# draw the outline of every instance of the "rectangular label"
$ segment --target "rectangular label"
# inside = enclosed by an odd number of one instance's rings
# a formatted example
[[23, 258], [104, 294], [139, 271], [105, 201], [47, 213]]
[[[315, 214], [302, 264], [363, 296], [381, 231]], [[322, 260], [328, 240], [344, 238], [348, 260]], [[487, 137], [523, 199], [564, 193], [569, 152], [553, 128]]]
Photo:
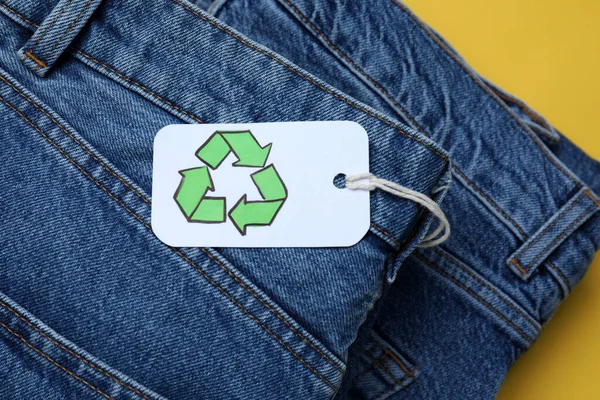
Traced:
[[157, 237], [166, 244], [177, 247], [324, 247], [349, 246], [358, 242], [368, 231], [370, 223], [369, 191], [335, 187], [334, 178], [340, 174], [352, 175], [369, 171], [368, 137], [366, 131], [357, 123], [345, 121], [242, 124], [170, 125], [160, 130], [155, 137], [152, 200], [152, 228]]

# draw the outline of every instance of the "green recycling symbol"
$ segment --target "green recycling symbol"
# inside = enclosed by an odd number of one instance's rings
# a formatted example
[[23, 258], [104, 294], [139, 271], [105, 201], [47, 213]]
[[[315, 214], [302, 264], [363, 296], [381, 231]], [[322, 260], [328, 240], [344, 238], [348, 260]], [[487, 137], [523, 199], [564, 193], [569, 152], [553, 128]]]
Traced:
[[[182, 178], [173, 198], [188, 222], [209, 223], [225, 223], [228, 215], [241, 235], [246, 235], [248, 226], [266, 226], [271, 225], [287, 197], [287, 190], [285, 186], [273, 164], [265, 166], [273, 143], [262, 147], [249, 130], [243, 131], [216, 131], [196, 152], [196, 157], [207, 165], [178, 171]], [[226, 197], [211, 197], [207, 196], [208, 191], [215, 191], [215, 186], [211, 177], [209, 169], [217, 169], [231, 152], [239, 159], [233, 163], [233, 167], [249, 167], [262, 168], [250, 175], [262, 198], [258, 201], [248, 201], [245, 193], [226, 214]]]

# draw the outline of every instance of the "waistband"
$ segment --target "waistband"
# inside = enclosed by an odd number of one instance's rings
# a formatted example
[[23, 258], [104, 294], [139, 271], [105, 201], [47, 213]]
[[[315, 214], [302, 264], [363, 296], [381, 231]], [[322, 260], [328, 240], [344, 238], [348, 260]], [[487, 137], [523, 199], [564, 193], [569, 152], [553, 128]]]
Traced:
[[[225, 123], [301, 121], [309, 115], [311, 120], [350, 120], [360, 123], [369, 134], [371, 173], [441, 200], [445, 191], [439, 187], [447, 187], [450, 167], [447, 153], [425, 136], [352, 99], [267, 49], [253, 42], [185, 0], [133, 0], [129, 1], [105, 0], [101, 2], [94, 0], [1, 0], [0, 11], [35, 33], [19, 52], [25, 64], [39, 76], [52, 75], [52, 68], [60, 68], [60, 51], [78, 59], [100, 73], [122, 84], [189, 123]], [[417, 206], [386, 193], [374, 192], [371, 197], [372, 231], [398, 250], [414, 244], [426, 233], [424, 228], [432, 219], [418, 216], [424, 212]]]
[[[584, 180], [565, 159], [572, 158], [567, 153], [558, 158], [555, 150], [562, 139], [545, 120], [514, 98], [505, 94], [481, 78], [443, 39], [416, 17], [398, 0], [383, 2], [339, 2], [334, 6], [308, 0], [277, 0], [279, 8], [307, 30], [341, 63], [351, 70], [387, 103], [393, 104], [399, 115], [416, 130], [430, 136], [452, 155], [453, 176], [479, 200], [516, 238], [520, 245], [513, 249], [508, 244], [502, 271], [479, 265], [482, 275], [509, 291], [527, 290], [527, 284], [543, 264], [566, 293], [581, 279], [590, 261], [590, 248], [600, 246], [600, 239], [584, 224], [591, 223], [597, 226], [600, 219], [600, 203], [594, 189], [600, 184], [598, 176]], [[590, 165], [594, 160], [578, 155], [579, 165]], [[231, 7], [237, 3], [230, 0]]]

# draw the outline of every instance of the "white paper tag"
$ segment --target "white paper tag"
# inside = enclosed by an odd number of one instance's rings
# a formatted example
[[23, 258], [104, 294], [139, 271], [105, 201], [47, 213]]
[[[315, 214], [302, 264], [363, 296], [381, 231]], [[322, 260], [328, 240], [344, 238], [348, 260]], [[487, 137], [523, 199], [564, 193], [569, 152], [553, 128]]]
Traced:
[[289, 122], [281, 123], [170, 125], [160, 130], [155, 137], [154, 150], [152, 205], [152, 228], [157, 237], [166, 244], [177, 247], [337, 247], [354, 245], [367, 233], [370, 223], [369, 191], [341, 189], [334, 185], [334, 178], [339, 174], [352, 175], [369, 171], [368, 138], [366, 131], [357, 123], [346, 121], [328, 121], [324, 122]]

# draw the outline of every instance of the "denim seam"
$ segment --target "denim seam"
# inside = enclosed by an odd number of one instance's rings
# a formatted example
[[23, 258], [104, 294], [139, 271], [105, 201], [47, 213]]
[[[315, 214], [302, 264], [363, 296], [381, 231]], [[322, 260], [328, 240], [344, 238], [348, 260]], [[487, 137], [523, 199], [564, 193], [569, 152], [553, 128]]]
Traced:
[[52, 56], [55, 51], [57, 47], [64, 38], [71, 30], [79, 20], [84, 13], [90, 5], [92, 0], [87, 0], [87, 2], [78, 15], [69, 27], [67, 27], [65, 31], [61, 37], [59, 37], [59, 38], [44, 58], [45, 61], [47, 58]]
[[75, 52], [113, 73], [129, 83], [135, 85], [149, 94], [154, 97], [187, 116], [199, 123], [203, 123], [205, 122], [194, 115], [184, 110], [170, 101], [152, 91], [141, 84], [125, 76], [117, 71], [113, 68], [95, 59], [89, 55], [78, 49], [72, 48]]
[[[73, 140], [88, 154], [96, 161], [107, 171], [113, 175], [142, 200], [149, 205], [152, 203], [136, 190], [97, 157], [50, 115], [27, 97], [9, 82], [0, 75], [0, 79], [6, 83], [35, 107], [49, 118], [66, 134]], [[343, 373], [343, 369], [336, 364], [332, 359], [325, 354], [292, 326], [271, 307], [267, 304], [217, 260], [203, 248], [201, 250], [230, 275], [237, 282], [249, 292], [283, 322], [291, 330], [339, 371]], [[153, 93], [136, 82], [130, 80], [108, 66], [97, 61], [79, 50], [74, 49], [79, 53], [89, 58], [93, 61], [109, 69], [116, 74], [147, 91]], [[3, 6], [13, 13], [32, 25], [37, 26], [24, 18], [13, 10], [0, 3]], [[393, 238], [390, 234], [372, 222], [371, 224], [376, 228], [383, 232], [391, 238]], [[186, 112], [175, 105], [163, 99], [161, 99], [171, 106], [186, 114]], [[190, 114], [193, 119], [195, 117]], [[160, 97], [154, 94], [156, 97]], [[197, 119], [201, 123], [203, 122]]]
[[511, 299], [509, 301], [510, 296], [500, 293], [500, 291], [484, 281], [473, 272], [467, 267], [453, 257], [448, 254], [444, 251], [437, 248], [431, 249], [462, 270], [473, 278], [480, 284], [497, 295], [502, 301], [519, 314], [529, 322], [530, 322], [537, 332], [541, 332], [541, 328], [539, 322], [525, 312], [521, 310], [516, 306], [512, 302], [519, 304]]
[[[500, 91], [493, 88], [489, 88], [506, 103], [507, 102], [512, 103], [516, 105], [536, 123], [540, 125], [543, 128], [549, 130], [553, 129], [548, 122], [534, 112], [520, 99], [508, 96]], [[538, 133], [544, 136], [554, 142], [558, 142], [558, 139], [542, 131], [538, 130]], [[529, 127], [533, 130], [533, 127]]]
[[293, 4], [288, 0], [280, 0], [278, 1], [283, 2], [290, 7], [283, 7], [296, 15], [307, 29], [323, 39], [326, 45], [325, 47], [335, 54], [336, 54], [348, 63], [352, 70], [368, 80], [379, 92], [379, 94], [388, 99], [395, 107], [401, 116], [407, 118], [419, 132], [424, 133], [423, 129], [418, 123], [385, 88], [361, 68], [346, 54], [340, 49], [320, 30]]
[[[288, 0], [278, 0], [284, 2], [290, 6], [285, 9], [290, 9], [306, 24], [309, 31], [312, 29], [314, 33], [319, 36], [330, 46], [332, 51], [340, 56], [348, 63], [355, 68], [357, 72], [379, 89], [381, 93], [396, 105], [402, 111], [402, 115], [408, 118], [415, 126], [418, 131], [426, 136], [429, 136], [410, 114], [407, 110], [404, 109], [386, 89], [362, 69], [346, 54], [340, 49], [334, 45], [332, 41], [309, 20], [303, 15], [297, 7]], [[465, 180], [470, 185], [478, 192], [520, 232], [524, 237], [525, 235], [521, 228], [494, 202], [478, 187], [471, 181], [467, 178], [463, 172], [459, 170], [457, 166], [453, 164], [453, 167]], [[401, 243], [394, 241], [399, 245]]]
[[375, 365], [383, 372], [393, 381], [396, 386], [401, 386], [401, 388], [404, 388], [406, 384], [405, 381], [410, 380], [408, 379], [414, 378], [414, 374], [415, 370], [411, 371], [411, 374], [406, 374], [401, 381], [397, 378], [388, 370], [369, 352], [365, 350], [363, 352], [371, 362]]
[[526, 237], [526, 235], [522, 228], [499, 206], [475, 184], [467, 178], [467, 176], [454, 165], [453, 168], [460, 176], [464, 180], [466, 184], [472, 187], [479, 195], [483, 197], [483, 202], [488, 204], [493, 207], [496, 211], [500, 213], [504, 219], [510, 223], [522, 236], [522, 237]]
[[[110, 66], [95, 59], [89, 55], [78, 49], [71, 47], [73, 51], [94, 63], [108, 70], [127, 82], [137, 87], [171, 107], [199, 123], [205, 123], [201, 119], [190, 113], [168, 100], [155, 93], [141, 84], [125, 76]], [[447, 157], [442, 154], [437, 152], [419, 139], [409, 135], [404, 132], [397, 126], [367, 111], [356, 105], [349, 103], [315, 82], [310, 81], [323, 90], [337, 98], [343, 100], [352, 106], [358, 109], [388, 125], [406, 137], [411, 138], [421, 143], [426, 147], [442, 158], [447, 161]], [[371, 222], [372, 226], [393, 241], [396, 245], [401, 246], [402, 242], [398, 241], [394, 236], [381, 227]], [[30, 21], [14, 10], [0, 2], [1, 6], [27, 23], [35, 27], [39, 27], [38, 25]], [[310, 78], [299, 75], [308, 80]]]
[[150, 201], [119, 175], [112, 170], [99, 158], [84, 145], [73, 135], [67, 130], [46, 111], [26, 96], [10, 82], [2, 76], [0, 76], [0, 80], [5, 83], [47, 117], [55, 124], [90, 156], [103, 167], [103, 169], [110, 173], [130, 190], [138, 197], [147, 204], [150, 205]]
[[[164, 103], [199, 123], [203, 123], [203, 121], [174, 104], [168, 100], [162, 97], [135, 81], [123, 75], [109, 66], [100, 62], [78, 49], [71, 47], [72, 50], [93, 62], [103, 67], [128, 82], [138, 87]], [[26, 23], [38, 29], [39, 25], [31, 21], [15, 10], [0, 2], [0, 6]]]
[[412, 371], [406, 366], [402, 360], [398, 359], [394, 353], [390, 351], [390, 349], [386, 347], [378, 341], [371, 335], [368, 336], [369, 340], [378, 347], [385, 353], [389, 355], [392, 360], [405, 372], [406, 376], [413, 377], [416, 369], [413, 365]]
[[395, 238], [388, 232], [378, 225], [372, 222], [371, 221], [371, 226], [375, 228], [375, 229], [379, 231], [386, 236], [391, 240], [398, 246], [400, 246], [403, 244]]
[[72, 0], [68, 0], [68, 2], [67, 3], [55, 17], [51, 23], [47, 26], [42, 34], [38, 38], [33, 46], [30, 51], [34, 54], [35, 50], [41, 41], [62, 15], [66, 9], [70, 6]]
[[[547, 132], [543, 131], [537, 132], [548, 139], [556, 143], [561, 139], [558, 135], [552, 135], [553, 128], [544, 118], [520, 99], [508, 93], [505, 93], [488, 80], [477, 74], [477, 75], [488, 88], [505, 101], [514, 102], [520, 109], [531, 117], [534, 122], [537, 121], [546, 126]], [[425, 27], [428, 31], [442, 42], [446, 47], [450, 51], [464, 62], [458, 53], [440, 34], [430, 27]], [[534, 127], [527, 123], [530, 128], [535, 131]]]
[[151, 398], [147, 396], [140, 391], [115, 377], [103, 369], [95, 365], [80, 355], [49, 336], [34, 325], [27, 319], [2, 301], [0, 299], [0, 305], [8, 311], [15, 315], [19, 319], [56, 346], [65, 351], [88, 366], [104, 375], [118, 384], [144, 398], [144, 399], [151, 400]]
[[[317, 376], [333, 390], [336, 391], [336, 387], [332, 384], [313, 367], [277, 336], [262, 322], [252, 314], [240, 303], [220, 286], [189, 258], [182, 253], [177, 249], [169, 247], [173, 251], [189, 264], [193, 266], [204, 278], [228, 298], [245, 313], [304, 365]], [[111, 197], [116, 202], [152, 233], [152, 228], [140, 217], [130, 209], [104, 186], [94, 178], [67, 154], [37, 126], [12, 105], [7, 102], [4, 98], [0, 97], [0, 101], [4, 103], [16, 113], [38, 132], [70, 162], [80, 170], [83, 174]], [[202, 249], [206, 255], [219, 265], [249, 292], [251, 289], [246, 286], [215, 258], [204, 249]], [[325, 357], [323, 353], [305, 338], [301, 339], [315, 350], [331, 364], [332, 361]], [[251, 292], [262, 304], [273, 312], [275, 311], [269, 306], [253, 292]], [[278, 316], [288, 327], [298, 335], [301, 334], [291, 327], [287, 321], [283, 320], [281, 316]], [[332, 364], [337, 369], [337, 365]]]
[[[0, 80], [4, 81], [8, 85], [21, 96], [46, 116], [66, 134], [89, 155], [107, 171], [116, 178], [148, 205], [151, 206], [151, 202], [111, 169], [104, 163], [65, 128], [42, 108], [26, 96], [17, 88], [0, 75]], [[335, 362], [309, 341], [278, 313], [272, 307], [267, 304], [248, 287], [234, 275], [221, 263], [203, 248], [200, 249], [223, 269], [239, 284], [243, 287], [266, 307], [270, 311], [276, 316], [291, 330], [340, 372], [344, 370], [338, 366]], [[374, 224], [371, 224], [375, 227], [385, 231]]]
[[33, 345], [26, 339], [21, 335], [7, 326], [7, 325], [0, 321], [0, 325], [7, 331], [37, 353], [42, 357], [53, 364], [67, 374], [78, 381], [84, 384], [93, 390], [107, 399], [111, 400], [113, 398], [96, 387], [70, 370], [59, 363], [42, 351]]
[[535, 133], [543, 136], [549, 140], [553, 141], [554, 143], [558, 143], [559, 141], [560, 140], [556, 138], [543, 131], [543, 128], [539, 127], [536, 125], [534, 125], [528, 124], [529, 128]]
[[260, 53], [274, 61], [325, 92], [353, 107], [393, 128], [402, 135], [421, 144], [446, 161], [448, 161], [448, 157], [430, 144], [416, 136], [408, 134], [395, 124], [368, 110], [346, 98], [330, 90], [285, 62], [262, 49], [248, 42], [242, 37], [211, 20], [179, 0], [169, 0], [180, 6], [187, 11], [237, 40], [244, 45]]
[[[465, 186], [469, 186], [478, 193], [474, 196], [487, 207], [492, 207], [505, 219], [505, 223], [499, 216], [497, 216], [499, 220], [504, 222], [507, 226], [506, 222], [510, 223], [517, 231], [515, 236], [524, 243], [528, 240], [528, 237], [521, 227], [513, 220], [490, 198], [471, 182], [468, 179], [462, 172], [455, 168], [454, 169], [459, 174], [462, 179], [458, 179], [458, 181]], [[556, 278], [562, 280], [565, 286], [565, 298], [571, 290], [570, 285], [563, 273], [553, 264], [547, 263], [559, 276]], [[526, 273], [520, 265], [515, 265], [522, 275]]]
[[[518, 259], [521, 255], [527, 251], [532, 247], [540, 240], [560, 221], [562, 217], [570, 211], [582, 201], [587, 192], [585, 189], [573, 202], [570, 206], [560, 212], [546, 228], [524, 248], [519, 251], [518, 253], [513, 256], [513, 260]], [[530, 268], [524, 268], [525, 274]]]
[[407, 9], [404, 5], [397, 0], [390, 0], [395, 5], [421, 27], [423, 32], [460, 67], [476, 84], [502, 108], [505, 110], [512, 119], [532, 140], [540, 149], [552, 164], [568, 178], [577, 188], [581, 188], [582, 184], [564, 169], [548, 151], [545, 146], [538, 137], [519, 120], [505, 103], [501, 101], [499, 97], [478, 79], [472, 71], [453, 53], [447, 49], [447, 46], [428, 30], [420, 20], [413, 15], [411, 11]]
[[413, 255], [424, 264], [433, 269], [441, 275], [455, 284], [464, 291], [469, 294], [481, 304], [490, 310], [505, 322], [530, 344], [531, 346], [535, 341], [527, 335], [510, 320], [503, 314], [464, 284], [453, 277], [434, 264], [422, 255], [416, 252]]
[[549, 267], [557, 274], [558, 274], [560, 279], [561, 279], [565, 286], [565, 298], [571, 291], [571, 286], [563, 272], [551, 262], [550, 261], [546, 261], [545, 265]]
[[[93, 58], [87, 54], [75, 48], [75, 51], [91, 61], [109, 70], [128, 82], [137, 86], [151, 94], [171, 106], [200, 123], [205, 123], [193, 115], [185, 111], [180, 107], [176, 105], [157, 95], [137, 82], [130, 79], [121, 74], [109, 66]], [[394, 236], [378, 225], [372, 222], [371, 221], [371, 226], [380, 231], [396, 244], [399, 246], [403, 244], [394, 237]], [[143, 200], [149, 204], [150, 204], [143, 196], [142, 198]]]
[[528, 269], [531, 269], [533, 265], [537, 263], [542, 256], [545, 256], [547, 251], [554, 246], [557, 242], [561, 241], [564, 237], [571, 234], [578, 226], [579, 222], [588, 217], [596, 211], [596, 205], [592, 205], [592, 206], [585, 210], [583, 214], [574, 221], [556, 238], [548, 245], [544, 249], [534, 260], [528, 267]]
[[40, 67], [44, 69], [48, 67], [47, 66], [46, 63], [42, 60], [41, 60], [34, 54], [30, 51], [29, 50], [25, 52], [23, 57], [22, 58], [23, 61], [27, 58], [31, 59], [37, 65], [35, 70], [39, 69]]
[[43, 38], [54, 25], [71, 3], [72, 0], [69, 0], [67, 3], [56, 16], [52, 22], [47, 26], [45, 30], [36, 41], [33, 47], [29, 50], [24, 53], [22, 60], [29, 58], [34, 61], [37, 65], [34, 71], [37, 71], [40, 67], [44, 69], [47, 67], [45, 60], [40, 60], [35, 54], [35, 50]]

